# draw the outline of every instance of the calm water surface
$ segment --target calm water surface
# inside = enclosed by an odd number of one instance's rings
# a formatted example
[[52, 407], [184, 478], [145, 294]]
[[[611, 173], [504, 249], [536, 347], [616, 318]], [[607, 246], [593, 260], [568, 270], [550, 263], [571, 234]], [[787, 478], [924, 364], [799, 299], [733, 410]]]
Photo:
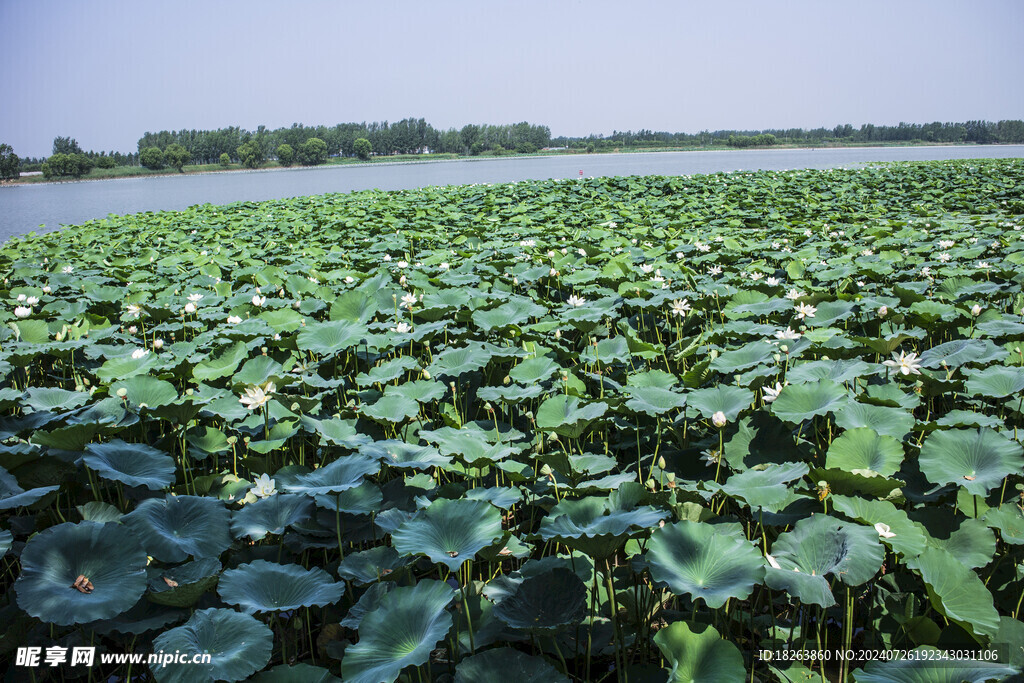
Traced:
[[698, 174], [742, 170], [782, 170], [800, 168], [830, 168], [875, 161], [902, 161], [968, 158], [1024, 158], [1024, 145], [1007, 146], [915, 147], [709, 151], [583, 155], [497, 159], [472, 159], [440, 162], [376, 165], [358, 165], [318, 168], [115, 179], [66, 183], [9, 186], [0, 188], [0, 242], [31, 231], [44, 232], [114, 214], [181, 209], [204, 203], [218, 204], [370, 189], [396, 190], [438, 185], [508, 182], [529, 179], [576, 178], [582, 169], [585, 176]]

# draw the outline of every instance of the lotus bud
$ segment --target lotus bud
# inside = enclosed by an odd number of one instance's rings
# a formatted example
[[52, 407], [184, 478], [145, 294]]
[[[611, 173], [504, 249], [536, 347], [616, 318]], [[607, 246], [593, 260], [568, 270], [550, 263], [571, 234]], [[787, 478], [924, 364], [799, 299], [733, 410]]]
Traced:
[[85, 387], [86, 386], [90, 386], [91, 384], [90, 380], [87, 378], [83, 378], [82, 381]]
[[713, 414], [712, 419], [713, 424], [718, 428], [722, 428], [726, 425], [728, 421], [726, 416], [723, 411], [718, 411]]
[[511, 381], [510, 376], [506, 375], [503, 379], [503, 384], [506, 385], [510, 384]]
[[76, 392], [80, 392], [84, 391], [84, 386], [81, 384], [76, 384], [75, 389]]
[[449, 384], [450, 389], [454, 392], [456, 388], [456, 384], [454, 381], [450, 381]]
[[664, 470], [666, 469], [667, 465], [667, 463], [664, 457], [665, 456], [659, 456], [657, 463], [659, 469]]
[[297, 402], [293, 402], [290, 406], [289, 410], [293, 412], [297, 411], [301, 408]]
[[780, 345], [780, 350], [783, 352], [788, 354], [789, 350], [789, 349], [788, 345]]
[[971, 314], [975, 317], [979, 316], [981, 314], [982, 310], [981, 306], [979, 304], [975, 304], [971, 309]]
[[164, 344], [163, 340], [158, 338], [154, 339], [152, 344], [154, 349], [158, 350], [163, 348]]
[[652, 478], [646, 481], [645, 486], [651, 490], [656, 490], [657, 486], [657, 482]]
[[430, 379], [431, 377], [430, 373], [429, 372], [425, 367], [423, 370], [422, 368], [421, 374], [423, 379]]
[[194, 390], [193, 388], [189, 388], [185, 390], [185, 395], [190, 396], [194, 395]]
[[560, 329], [556, 329], [554, 335], [555, 339], [561, 339], [561, 333]]
[[781, 361], [781, 355], [782, 354], [777, 353], [773, 354], [773, 359], [776, 363]]
[[250, 443], [250, 438], [249, 436], [245, 436], [244, 438], [243, 436], [243, 442], [246, 446], [247, 445]]

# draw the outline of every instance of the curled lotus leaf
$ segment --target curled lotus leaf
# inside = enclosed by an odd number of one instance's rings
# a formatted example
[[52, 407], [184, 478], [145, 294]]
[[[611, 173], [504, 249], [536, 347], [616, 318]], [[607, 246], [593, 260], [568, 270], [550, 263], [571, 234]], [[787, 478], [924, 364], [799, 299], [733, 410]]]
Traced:
[[668, 678], [668, 683], [716, 683], [727, 680], [738, 681], [746, 678], [743, 656], [735, 644], [722, 638], [718, 631], [711, 626], [702, 624], [691, 624], [680, 621], [658, 631], [653, 640], [670, 666]]
[[309, 519], [314, 507], [314, 501], [307, 496], [295, 494], [276, 494], [247, 505], [233, 514], [231, 525], [232, 533], [235, 538], [249, 537], [253, 540], [261, 540], [268, 534], [281, 534], [289, 526]]
[[356, 487], [362, 483], [365, 476], [376, 474], [380, 468], [380, 463], [376, 459], [360, 455], [341, 456], [332, 462], [309, 473], [289, 474], [280, 473], [276, 476], [277, 486], [289, 493], [299, 493], [311, 496], [340, 493]]
[[447, 583], [431, 580], [422, 580], [412, 587], [396, 588], [382, 597], [379, 606], [365, 615], [359, 623], [359, 642], [347, 648], [341, 666], [342, 678], [348, 683], [377, 683], [396, 680], [406, 666], [418, 666], [428, 661], [430, 653], [451, 628], [453, 621], [446, 608], [456, 595]]
[[175, 464], [173, 458], [159, 450], [145, 444], [129, 443], [119, 440], [114, 440], [104, 443], [94, 443], [86, 445], [86, 453], [83, 457], [84, 463], [104, 479], [118, 481], [129, 486], [145, 487], [154, 490], [160, 490], [171, 485], [175, 478]]
[[993, 488], [1000, 485], [1008, 475], [1020, 472], [1024, 465], [1021, 445], [988, 428], [974, 429], [955, 429], [936, 431], [928, 435], [921, 447], [918, 466], [929, 481], [938, 484], [956, 484], [972, 495], [984, 496]]
[[504, 683], [509, 680], [519, 683], [568, 683], [569, 679], [560, 672], [550, 663], [541, 657], [529, 655], [509, 647], [500, 647], [487, 650], [462, 659], [457, 666], [454, 679], [455, 683]]
[[546, 572], [525, 578], [512, 593], [496, 604], [493, 614], [510, 627], [531, 631], [546, 631], [559, 629], [580, 623], [585, 616], [587, 591], [586, 586], [578, 576], [568, 569], [556, 567]]
[[248, 613], [292, 610], [302, 607], [320, 607], [337, 602], [346, 589], [344, 583], [334, 581], [325, 571], [315, 567], [307, 570], [296, 564], [278, 564], [261, 560], [257, 560], [223, 572], [218, 585], [218, 593], [226, 603], [236, 605]]
[[248, 677], [265, 666], [269, 661], [273, 644], [273, 633], [269, 627], [252, 616], [228, 609], [211, 608], [195, 612], [185, 624], [161, 633], [153, 642], [154, 651], [179, 652], [185, 655], [210, 654], [209, 663], [151, 665], [151, 670], [159, 683], [192, 683], [196, 681], [238, 681]]
[[60, 486], [51, 486], [34, 488], [26, 491], [19, 486], [17, 480], [4, 468], [0, 466], [0, 510], [7, 510], [32, 505], [50, 493], [58, 490]]
[[451, 571], [455, 571], [482, 549], [491, 545], [502, 536], [501, 514], [495, 507], [486, 502], [466, 499], [455, 500], [439, 499], [392, 532], [392, 545], [402, 555], [424, 554], [434, 562], [446, 565]]

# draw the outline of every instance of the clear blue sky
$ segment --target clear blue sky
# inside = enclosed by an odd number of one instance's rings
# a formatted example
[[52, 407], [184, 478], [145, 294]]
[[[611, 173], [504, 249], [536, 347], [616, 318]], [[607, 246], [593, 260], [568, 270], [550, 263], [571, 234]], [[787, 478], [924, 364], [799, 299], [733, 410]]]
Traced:
[[526, 121], [548, 125], [555, 136], [642, 129], [691, 132], [707, 129], [746, 129], [1024, 118], [1024, 3], [1020, 0], [863, 0], [845, 3], [816, 0], [686, 2], [682, 0], [547, 0], [319, 1], [269, 2], [262, 0], [0, 0], [0, 103], [0, 138], [22, 156], [48, 155], [55, 135], [75, 137], [84, 149], [134, 151], [142, 133], [164, 129], [307, 125], [422, 117], [436, 127]]

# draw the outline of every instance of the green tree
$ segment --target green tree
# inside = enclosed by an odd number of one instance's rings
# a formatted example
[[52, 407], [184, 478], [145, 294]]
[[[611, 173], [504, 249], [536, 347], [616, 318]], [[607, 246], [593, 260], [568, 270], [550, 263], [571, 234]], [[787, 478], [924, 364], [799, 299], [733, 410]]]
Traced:
[[142, 149], [140, 153], [140, 162], [142, 166], [154, 170], [162, 168], [165, 164], [164, 153], [157, 147], [153, 146]]
[[86, 155], [75, 153], [71, 154], [57, 153], [48, 158], [42, 165], [42, 171], [45, 177], [79, 177], [88, 173], [93, 168], [93, 163]]
[[186, 148], [179, 144], [170, 144], [164, 151], [164, 158], [166, 163], [180, 172], [183, 170], [183, 166], [191, 160], [191, 156]]
[[257, 168], [264, 162], [265, 158], [262, 146], [255, 140], [250, 140], [237, 148], [237, 154], [242, 164], [248, 168]]
[[372, 147], [370, 142], [365, 138], [357, 138], [353, 143], [353, 150], [357, 157], [364, 160], [368, 160], [372, 152]]
[[66, 155], [79, 154], [83, 152], [76, 140], [70, 137], [57, 137], [53, 139], [52, 155], [61, 154]]
[[6, 180], [18, 178], [20, 174], [19, 167], [20, 161], [19, 157], [15, 154], [12, 147], [5, 143], [0, 145], [0, 179]]
[[298, 161], [304, 165], [310, 166], [325, 163], [328, 157], [327, 145], [324, 141], [316, 137], [312, 137], [305, 141], [299, 148], [297, 156]]
[[220, 164], [225, 167], [230, 166], [231, 162], [230, 156], [225, 152], [220, 154], [219, 161]]
[[117, 166], [116, 160], [113, 156], [103, 155], [95, 158], [95, 167], [103, 169], [111, 169]]
[[281, 165], [286, 166], [291, 166], [295, 158], [295, 153], [293, 147], [286, 143], [285, 143], [278, 146], [276, 150], [276, 154]]

